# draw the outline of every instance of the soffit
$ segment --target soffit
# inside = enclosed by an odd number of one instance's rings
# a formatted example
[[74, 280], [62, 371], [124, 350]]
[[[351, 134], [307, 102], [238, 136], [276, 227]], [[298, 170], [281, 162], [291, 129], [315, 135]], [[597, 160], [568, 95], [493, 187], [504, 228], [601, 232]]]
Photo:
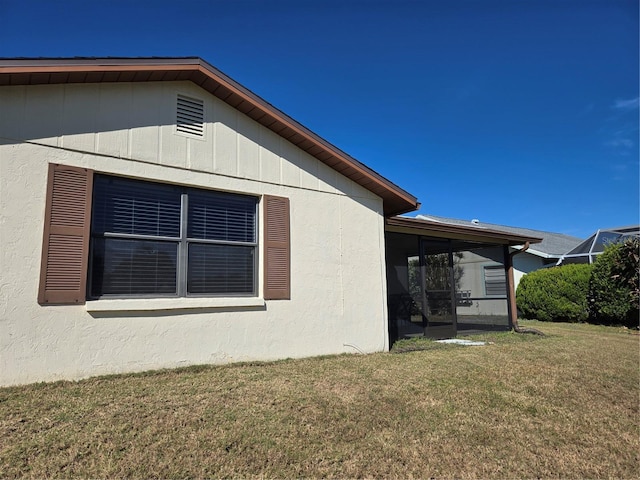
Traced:
[[419, 206], [417, 198], [328, 142], [200, 58], [190, 57], [186, 58], [82, 58], [60, 59], [0, 59], [0, 86], [75, 83], [175, 81], [191, 81], [340, 173], [383, 199], [385, 216], [395, 215], [416, 210]]

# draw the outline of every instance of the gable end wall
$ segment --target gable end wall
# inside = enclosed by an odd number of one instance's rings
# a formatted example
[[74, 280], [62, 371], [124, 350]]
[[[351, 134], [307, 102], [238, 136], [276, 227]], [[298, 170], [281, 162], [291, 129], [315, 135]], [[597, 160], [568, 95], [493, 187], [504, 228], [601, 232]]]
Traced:
[[[371, 352], [388, 349], [386, 313], [382, 200], [190, 82], [60, 85], [1, 87], [0, 93], [0, 213], [2, 233], [0, 292], [0, 384], [5, 385], [197, 364], [274, 359], [358, 351]], [[255, 195], [271, 195], [289, 198], [291, 221], [291, 300], [265, 301], [262, 296], [264, 238], [260, 227], [258, 273], [260, 295], [253, 299], [216, 299], [124, 302], [100, 300], [83, 305], [40, 306], [37, 302], [48, 166], [52, 162], [104, 173]], [[175, 133], [175, 106], [177, 93], [204, 99], [205, 109], [205, 135], [202, 140]]]

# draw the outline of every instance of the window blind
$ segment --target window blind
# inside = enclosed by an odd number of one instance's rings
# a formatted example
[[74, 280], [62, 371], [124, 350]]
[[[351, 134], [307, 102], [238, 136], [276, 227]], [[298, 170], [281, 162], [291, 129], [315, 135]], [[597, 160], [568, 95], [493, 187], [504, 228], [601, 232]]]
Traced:
[[256, 197], [148, 182], [97, 174], [94, 191], [92, 242], [91, 294], [95, 299], [105, 295], [121, 296], [152, 295], [252, 295], [256, 290], [255, 280], [257, 239], [256, 230]]
[[96, 176], [94, 188], [94, 200], [92, 224], [92, 230], [94, 234], [102, 234], [107, 233], [153, 236], [180, 237], [181, 202], [181, 194], [180, 189], [174, 186], [161, 184], [151, 184], [134, 180], [102, 176]]
[[215, 192], [201, 192], [189, 189], [188, 238], [237, 242], [255, 242], [256, 238], [255, 231], [255, 221], [256, 199], [253, 197]]

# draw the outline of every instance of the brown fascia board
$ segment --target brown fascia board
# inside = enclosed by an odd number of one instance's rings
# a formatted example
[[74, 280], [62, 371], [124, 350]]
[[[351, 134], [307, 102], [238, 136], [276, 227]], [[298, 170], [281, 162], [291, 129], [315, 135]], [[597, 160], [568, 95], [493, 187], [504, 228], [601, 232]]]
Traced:
[[[198, 57], [165, 58], [161, 57], [145, 58], [89, 58], [77, 57], [71, 58], [0, 59], [0, 85], [21, 85], [51, 83], [71, 83], [129, 81], [157, 81], [183, 79], [191, 81], [234, 107], [246, 102], [252, 106], [250, 117], [297, 146], [304, 145], [304, 150], [343, 175], [382, 198], [385, 216], [399, 215], [419, 209], [417, 198], [319, 136], [240, 84]], [[259, 109], [261, 115], [256, 115], [254, 109]], [[242, 111], [248, 108], [243, 105]]]
[[391, 232], [406, 233], [428, 236], [436, 236], [446, 238], [456, 238], [465, 240], [496, 243], [508, 245], [522, 245], [528, 242], [531, 244], [542, 242], [542, 238], [524, 236], [503, 231], [458, 225], [447, 224], [414, 218], [402, 217], [395, 216], [386, 219], [385, 225], [385, 229]]

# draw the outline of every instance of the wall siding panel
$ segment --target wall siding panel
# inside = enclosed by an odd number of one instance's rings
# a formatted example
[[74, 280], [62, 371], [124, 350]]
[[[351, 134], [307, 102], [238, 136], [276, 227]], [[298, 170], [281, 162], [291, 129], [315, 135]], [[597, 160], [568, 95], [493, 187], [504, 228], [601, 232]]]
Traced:
[[145, 84], [133, 84], [132, 89], [132, 97], [130, 117], [130, 158], [150, 162], [159, 163], [159, 151], [160, 129], [159, 125], [164, 124], [171, 125], [175, 120], [166, 117], [162, 117], [163, 110], [160, 105], [159, 98], [162, 92], [155, 88], [147, 89]]
[[[61, 115], [51, 119], [49, 117], [49, 112], [54, 111], [62, 112], [65, 99], [64, 88], [59, 86], [40, 85], [33, 87], [26, 99], [24, 106], [24, 118], [27, 122], [24, 126], [29, 132], [29, 137], [49, 145], [58, 146], [60, 139], [60, 135], [63, 130], [61, 123], [63, 120]], [[9, 115], [5, 118], [11, 118]]]
[[98, 111], [95, 120], [97, 138], [96, 143], [96, 151], [103, 154], [119, 157], [128, 157], [129, 129], [131, 122], [131, 111], [132, 93], [130, 84], [115, 84], [113, 85], [101, 85], [99, 89], [99, 98]]
[[240, 114], [229, 106], [221, 102], [216, 102], [215, 111], [216, 117], [214, 120], [214, 148], [213, 152], [214, 168], [214, 172], [229, 175], [238, 175], [238, 146], [237, 119]]
[[237, 160], [238, 166], [238, 175], [242, 178], [259, 180], [260, 176], [260, 127], [258, 124], [242, 114], [238, 114], [238, 156]]
[[280, 160], [281, 156], [281, 138], [272, 132], [261, 126], [260, 133], [260, 179], [265, 182], [277, 183], [281, 183], [281, 164]]
[[[60, 145], [70, 149], [89, 152], [95, 152], [96, 138], [96, 121], [99, 111], [99, 86], [95, 84], [81, 84], [79, 85], [67, 85], [64, 89], [64, 101], [62, 115], [62, 136]], [[45, 120], [49, 115], [45, 115]]]
[[318, 170], [318, 160], [305, 152], [301, 152], [299, 159], [300, 163], [300, 183], [301, 187], [316, 190], [319, 188]]
[[282, 174], [282, 183], [289, 186], [298, 187], [301, 185], [301, 176], [300, 159], [302, 152], [289, 142], [282, 140], [282, 160], [281, 164]]
[[5, 87], [7, 94], [0, 96], [0, 112], [11, 112], [11, 114], [4, 114], [0, 115], [0, 144], [8, 144], [25, 138], [23, 129], [27, 128], [25, 120], [26, 100], [27, 96], [25, 94], [27, 86], [12, 86], [10, 87]]

